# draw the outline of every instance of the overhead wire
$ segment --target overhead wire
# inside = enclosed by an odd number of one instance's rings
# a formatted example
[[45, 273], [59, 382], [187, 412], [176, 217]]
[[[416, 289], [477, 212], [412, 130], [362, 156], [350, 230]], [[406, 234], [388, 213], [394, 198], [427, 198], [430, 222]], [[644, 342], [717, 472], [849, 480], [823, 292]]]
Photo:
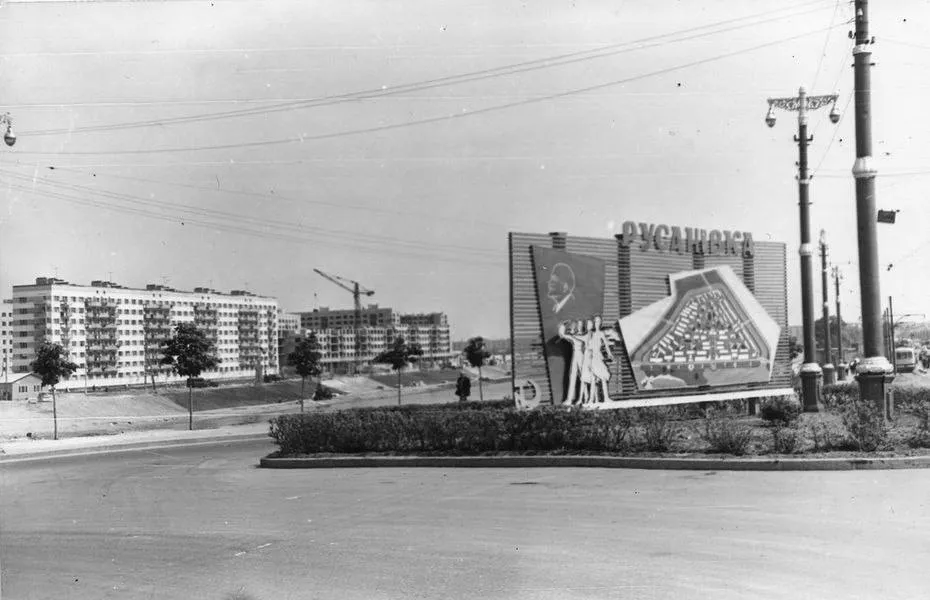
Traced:
[[212, 145], [168, 148], [103, 151], [50, 151], [46, 152], [32, 151], [18, 152], [22, 155], [46, 155], [79, 156], [158, 154], [197, 151], [240, 149], [307, 142], [395, 130], [404, 128], [460, 119], [489, 113], [587, 93], [714, 62], [774, 46], [822, 32], [827, 28], [819, 28], [814, 30], [743, 48], [739, 50], [724, 53], [620, 79], [565, 91], [476, 109], [433, 117], [378, 126], [354, 129], [315, 135], [302, 135], [280, 139]]
[[[100, 190], [92, 187], [58, 182], [39, 177], [31, 177], [0, 170], [1, 175], [26, 183], [39, 184], [74, 193], [92, 193], [99, 196], [155, 209], [178, 211], [176, 213], [216, 219], [220, 219], [252, 225], [262, 226], [268, 229], [313, 235], [337, 241], [355, 244], [376, 244], [396, 246], [403, 249], [424, 252], [446, 251], [473, 255], [477, 257], [493, 257], [497, 252], [488, 249], [450, 244], [435, 244], [398, 239], [393, 237], [369, 234], [360, 235], [359, 232], [307, 226], [277, 220], [260, 218], [231, 212], [140, 198], [132, 195]], [[120, 205], [113, 205], [97, 201], [102, 207], [126, 208]], [[176, 217], [175, 220], [187, 219], [187, 217]]]
[[[15, 183], [8, 183], [10, 189], [28, 192], [74, 204], [104, 209], [185, 225], [192, 225], [217, 231], [237, 233], [274, 241], [295, 243], [304, 245], [315, 240], [285, 233], [271, 233], [228, 224], [224, 224], [187, 217], [182, 219], [137, 208], [113, 205], [83, 198], [77, 198], [56, 192], [45, 190], [39, 190]], [[447, 256], [433, 253], [426, 255], [422, 253], [406, 252], [395, 249], [360, 246], [351, 242], [340, 242], [326, 241], [327, 248], [333, 245], [364, 253], [382, 256], [388, 255], [422, 259], [426, 258], [431, 262], [449, 262], [462, 264], [501, 267], [506, 266], [506, 260], [497, 261]]]
[[[263, 198], [300, 205], [308, 205], [322, 206], [331, 209], [340, 209], [359, 211], [370, 213], [429, 219], [431, 221], [447, 221], [462, 225], [462, 218], [431, 214], [427, 215], [421, 211], [407, 211], [385, 208], [373, 205], [359, 205], [342, 202], [332, 202], [315, 199], [298, 199], [275, 193], [268, 193], [192, 184], [108, 173], [102, 172], [100, 176], [106, 178], [168, 186], [216, 193], [258, 198]], [[99, 174], [95, 172], [89, 174], [86, 170], [52, 165], [43, 168], [52, 171], [70, 173], [96, 178]], [[469, 217], [468, 223], [489, 226], [499, 226], [500, 222], [485, 221]], [[22, 165], [32, 169], [33, 165]]]
[[267, 114], [304, 108], [324, 106], [425, 90], [565, 65], [663, 45], [685, 41], [767, 23], [823, 10], [823, 6], [778, 17], [665, 41], [655, 41], [694, 31], [698, 31], [809, 6], [824, 4], [825, 0], [816, 0], [796, 5], [714, 23], [646, 37], [637, 40], [603, 46], [599, 48], [579, 51], [487, 69], [393, 86], [375, 88], [335, 95], [286, 102], [268, 107], [260, 107], [142, 121], [80, 127], [24, 131], [20, 135], [32, 137], [51, 135], [108, 131], [196, 122]]

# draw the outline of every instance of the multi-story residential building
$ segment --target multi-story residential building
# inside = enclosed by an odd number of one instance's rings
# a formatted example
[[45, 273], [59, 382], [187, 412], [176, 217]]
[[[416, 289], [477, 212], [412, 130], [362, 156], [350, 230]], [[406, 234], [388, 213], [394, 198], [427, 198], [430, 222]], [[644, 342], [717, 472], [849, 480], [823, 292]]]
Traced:
[[147, 377], [169, 382], [184, 380], [160, 365], [161, 347], [169, 339], [176, 323], [195, 323], [214, 345], [220, 363], [217, 368], [201, 375], [209, 379], [253, 378], [258, 370], [275, 374], [279, 371], [278, 349], [277, 300], [238, 290], [226, 294], [207, 288], [195, 288], [192, 293], [150, 283], [145, 289], [130, 288], [103, 281], [93, 281], [90, 286], [74, 284], [56, 278], [37, 278], [35, 284], [14, 286], [12, 304], [13, 373], [28, 372], [37, 347], [46, 341], [59, 343], [68, 351], [70, 360], [79, 365], [78, 372], [58, 386], [64, 389], [101, 386], [145, 384]]
[[12, 349], [13, 345], [12, 328], [12, 299], [4, 299], [0, 305], [0, 381], [8, 381], [12, 368]]
[[316, 333], [322, 356], [321, 361], [326, 368], [333, 370], [346, 369], [356, 364], [370, 362], [380, 353], [390, 348], [396, 337], [403, 337], [405, 341], [418, 343], [423, 351], [422, 362], [442, 362], [452, 358], [451, 334], [447, 316], [443, 313], [408, 314], [404, 315], [396, 313], [391, 309], [370, 305], [362, 310], [361, 317], [362, 327], [355, 330], [355, 309], [333, 310], [326, 308], [300, 313], [302, 336], [311, 332]]
[[[312, 311], [299, 313], [301, 329], [307, 329], [316, 331], [331, 329], [355, 328], [355, 309], [338, 309], [334, 310], [327, 307], [322, 307]], [[376, 304], [371, 304], [361, 310], [361, 327], [389, 327], [400, 324], [400, 315], [396, 314], [391, 308], [381, 308]]]

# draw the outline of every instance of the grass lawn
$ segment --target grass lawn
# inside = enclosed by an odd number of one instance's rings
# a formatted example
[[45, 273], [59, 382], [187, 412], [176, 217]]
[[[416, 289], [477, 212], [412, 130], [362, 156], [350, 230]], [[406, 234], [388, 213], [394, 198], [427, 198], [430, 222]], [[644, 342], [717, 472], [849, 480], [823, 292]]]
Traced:
[[[419, 371], [403, 372], [401, 375], [401, 385], [405, 387], [416, 385], [432, 385], [446, 383], [454, 383], [459, 375], [459, 370], [442, 370], [438, 371]], [[369, 378], [378, 382], [387, 387], [396, 387], [397, 383], [397, 377], [396, 373], [391, 373], [387, 374], [374, 374], [368, 375]]]

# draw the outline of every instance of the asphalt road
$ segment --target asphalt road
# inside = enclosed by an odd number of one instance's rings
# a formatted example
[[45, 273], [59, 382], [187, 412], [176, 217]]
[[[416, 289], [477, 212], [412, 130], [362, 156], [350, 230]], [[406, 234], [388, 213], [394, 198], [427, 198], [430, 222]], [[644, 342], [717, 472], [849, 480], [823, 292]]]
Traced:
[[0, 554], [3, 598], [264, 599], [500, 598], [513, 599], [663, 598], [718, 599], [926, 598], [930, 589], [930, 471], [801, 473], [675, 472], [592, 469], [412, 469], [258, 470], [257, 459], [272, 448], [268, 442], [134, 452], [3, 465], [0, 469]]

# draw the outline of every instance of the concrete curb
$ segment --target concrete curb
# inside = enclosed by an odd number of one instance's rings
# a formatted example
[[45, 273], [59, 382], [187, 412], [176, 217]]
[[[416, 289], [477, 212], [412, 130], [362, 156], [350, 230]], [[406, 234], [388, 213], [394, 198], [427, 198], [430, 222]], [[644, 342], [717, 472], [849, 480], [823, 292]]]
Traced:
[[218, 435], [209, 437], [172, 439], [119, 443], [99, 446], [44, 450], [33, 452], [25, 452], [7, 455], [0, 455], [0, 465], [53, 458], [63, 458], [146, 450], [187, 446], [198, 446], [217, 445], [240, 442], [270, 440], [267, 433], [259, 434], [246, 434]]
[[348, 456], [344, 457], [300, 458], [261, 458], [260, 467], [281, 469], [304, 468], [379, 468], [390, 467], [413, 468], [421, 467], [446, 468], [529, 468], [580, 467], [668, 470], [735, 471], [820, 471], [909, 469], [930, 468], [930, 456], [865, 458], [852, 457], [832, 458], [680, 458], [589, 456], [491, 456], [469, 457], [367, 456]]

